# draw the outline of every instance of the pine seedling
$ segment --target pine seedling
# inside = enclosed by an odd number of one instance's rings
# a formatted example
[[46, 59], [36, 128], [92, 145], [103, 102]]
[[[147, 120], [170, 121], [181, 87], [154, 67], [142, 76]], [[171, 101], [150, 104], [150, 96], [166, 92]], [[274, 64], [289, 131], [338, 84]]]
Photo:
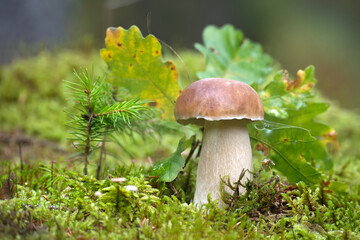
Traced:
[[105, 136], [115, 131], [131, 130], [132, 124], [135, 121], [141, 120], [147, 116], [149, 108], [143, 105], [147, 103], [136, 98], [127, 100], [117, 100], [113, 95], [113, 88], [106, 80], [106, 78], [95, 77], [84, 68], [80, 73], [74, 71], [74, 75], [79, 82], [65, 81], [65, 86], [71, 90], [71, 99], [74, 104], [73, 109], [67, 113], [70, 119], [66, 125], [71, 129], [70, 135], [72, 135], [71, 140], [76, 148], [82, 153], [84, 164], [84, 175], [88, 174], [87, 166], [89, 161], [89, 156], [97, 147], [100, 142], [102, 142]]

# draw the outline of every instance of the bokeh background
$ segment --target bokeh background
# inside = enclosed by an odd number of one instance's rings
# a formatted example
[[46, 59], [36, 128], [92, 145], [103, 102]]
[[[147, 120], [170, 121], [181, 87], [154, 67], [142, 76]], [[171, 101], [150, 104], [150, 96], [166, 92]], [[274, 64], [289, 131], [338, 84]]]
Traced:
[[359, 93], [360, 89], [359, 73], [360, 53], [360, 1], [352, 0], [301, 0], [288, 1], [284, 0], [259, 0], [255, 1], [231, 0], [185, 0], [181, 1], [167, 0], [55, 0], [51, 1], [37, 0], [0, 0], [0, 45], [1, 63], [3, 67], [18, 58], [28, 55], [32, 55], [45, 48], [70, 48], [88, 46], [101, 49], [104, 45], [105, 29], [110, 26], [122, 26], [126, 28], [132, 25], [136, 25], [145, 33], [149, 31], [172, 46], [177, 50], [185, 49], [193, 49], [194, 42], [201, 42], [201, 32], [207, 24], [214, 24], [220, 26], [227, 22], [244, 31], [246, 37], [262, 44], [265, 51], [280, 63], [293, 74], [311, 64], [315, 66], [317, 71], [318, 87], [325, 96], [338, 103], [341, 107], [351, 109], [358, 109], [360, 105]]

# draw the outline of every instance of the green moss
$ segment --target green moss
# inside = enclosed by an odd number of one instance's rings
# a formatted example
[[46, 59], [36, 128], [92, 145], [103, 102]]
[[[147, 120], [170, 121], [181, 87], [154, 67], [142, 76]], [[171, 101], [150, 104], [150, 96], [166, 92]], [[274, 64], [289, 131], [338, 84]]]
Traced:
[[[211, 202], [200, 209], [176, 197], [152, 186], [154, 182], [146, 178], [147, 170], [133, 165], [108, 171], [108, 178], [101, 180], [85, 176], [56, 165], [52, 168], [43, 165], [26, 174], [26, 184], [17, 186], [14, 199], [0, 200], [0, 221], [1, 237], [5, 239], [20, 237], [25, 239], [42, 238], [71, 238], [124, 239], [132, 238], [149, 239], [240, 239], [278, 238], [291, 239], [295, 238], [336, 239], [345, 235], [354, 240], [360, 233], [360, 208], [359, 199], [331, 190], [329, 183], [311, 188], [302, 183], [292, 186], [275, 176], [266, 182], [258, 182], [258, 178], [248, 184], [248, 192], [243, 196], [238, 196], [229, 209], [218, 210], [216, 202]], [[113, 177], [126, 177], [115, 182]]]

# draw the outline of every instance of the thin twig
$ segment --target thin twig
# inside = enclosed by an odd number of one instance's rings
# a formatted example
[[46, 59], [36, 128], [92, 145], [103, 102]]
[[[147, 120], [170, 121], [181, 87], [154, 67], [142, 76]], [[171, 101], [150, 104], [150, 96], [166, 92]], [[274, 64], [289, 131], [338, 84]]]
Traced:
[[89, 115], [89, 117], [86, 129], [86, 135], [87, 133], [86, 139], [86, 143], [84, 151], [84, 175], [87, 175], [88, 171], [87, 170], [88, 160], [88, 156], [90, 152], [90, 146], [91, 136], [90, 138], [91, 132], [91, 123], [93, 119], [94, 115], [93, 110], [91, 107], [91, 95], [90, 90], [87, 89], [83, 91], [87, 94], [88, 101], [87, 104], [87, 108]]
[[184, 170], [187, 165], [189, 161], [193, 155], [197, 147], [199, 146], [200, 142], [199, 140], [196, 140], [196, 135], [194, 135], [194, 140], [193, 140], [191, 148], [189, 153], [186, 159], [185, 158], [185, 162], [183, 168]]
[[18, 142], [19, 153], [20, 163], [20, 184], [21, 184], [25, 181], [23, 175], [24, 162], [23, 161], [22, 147], [22, 143], [20, 142]]
[[175, 187], [170, 181], [168, 184], [170, 188], [173, 192], [175, 195], [176, 197], [178, 194], [178, 192]]
[[102, 163], [105, 161], [106, 157], [106, 149], [105, 145], [106, 141], [106, 134], [104, 134], [102, 143], [101, 150], [100, 154], [99, 161], [97, 168], [96, 177], [98, 179], [100, 179], [100, 174], [102, 166]]
[[84, 175], [87, 175], [88, 171], [87, 170], [88, 160], [88, 156], [90, 152], [90, 144], [91, 138], [90, 140], [91, 130], [90, 125], [93, 118], [93, 114], [92, 112], [89, 118], [86, 130], [87, 135], [86, 140], [86, 145], [84, 151]]
[[[186, 65], [180, 55], [168, 44], [162, 40], [156, 37], [155, 37], [156, 39], [170, 49], [178, 58], [185, 68], [185, 72], [186, 70], [188, 80], [191, 82], [190, 74], [188, 70]], [[148, 12], [147, 17], [147, 28], [148, 34], [151, 34], [151, 12]]]

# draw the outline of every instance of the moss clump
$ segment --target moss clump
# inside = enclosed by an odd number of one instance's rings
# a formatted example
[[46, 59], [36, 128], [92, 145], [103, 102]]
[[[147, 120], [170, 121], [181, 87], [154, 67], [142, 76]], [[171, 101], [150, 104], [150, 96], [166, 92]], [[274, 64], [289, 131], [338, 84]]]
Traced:
[[[23, 185], [17, 184], [14, 193], [15, 198], [0, 200], [0, 221], [1, 237], [5, 239], [20, 237], [27, 239], [40, 238], [69, 238], [126, 239], [138, 238], [145, 239], [247, 239], [272, 238], [297, 239], [306, 238], [329, 239], [343, 237], [357, 237], [360, 233], [360, 210], [359, 199], [348, 194], [343, 194], [328, 181], [318, 186], [309, 187], [302, 183], [290, 185], [275, 175], [265, 182], [260, 183], [258, 177], [246, 184], [247, 192], [243, 195], [231, 195], [228, 209], [219, 210], [216, 202], [211, 202], [200, 209], [160, 189], [152, 187], [147, 176], [148, 170], [133, 165], [114, 169], [102, 180], [89, 177], [56, 165], [52, 167], [41, 165], [30, 172], [23, 172], [27, 177]], [[16, 175], [21, 174], [16, 170]]]

